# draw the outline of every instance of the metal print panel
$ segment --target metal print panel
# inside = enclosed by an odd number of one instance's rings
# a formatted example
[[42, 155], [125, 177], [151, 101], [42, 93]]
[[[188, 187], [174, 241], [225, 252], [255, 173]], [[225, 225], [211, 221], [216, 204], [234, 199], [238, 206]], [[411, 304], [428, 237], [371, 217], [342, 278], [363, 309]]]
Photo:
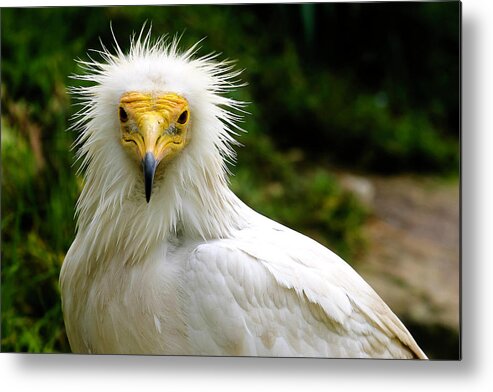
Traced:
[[2, 351], [110, 354], [416, 359], [460, 359], [459, 262], [460, 2], [392, 3], [111, 7], [3, 9], [2, 17]]

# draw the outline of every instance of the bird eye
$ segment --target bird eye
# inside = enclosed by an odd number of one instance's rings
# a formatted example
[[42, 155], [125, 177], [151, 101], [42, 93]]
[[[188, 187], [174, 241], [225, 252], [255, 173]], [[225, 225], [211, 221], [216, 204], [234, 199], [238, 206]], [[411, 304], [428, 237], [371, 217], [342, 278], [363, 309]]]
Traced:
[[128, 116], [126, 111], [125, 111], [123, 107], [120, 107], [119, 109], [119, 113], [120, 121], [122, 122], [126, 122], [128, 120]]
[[186, 110], [182, 112], [177, 121], [180, 124], [185, 124], [187, 122], [189, 114], [187, 110]]

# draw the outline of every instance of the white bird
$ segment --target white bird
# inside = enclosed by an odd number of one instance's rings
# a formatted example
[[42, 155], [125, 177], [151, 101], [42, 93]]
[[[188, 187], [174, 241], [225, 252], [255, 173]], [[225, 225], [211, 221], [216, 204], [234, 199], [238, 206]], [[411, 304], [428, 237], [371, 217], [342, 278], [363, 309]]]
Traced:
[[230, 63], [217, 61], [216, 55], [195, 58], [196, 46], [184, 52], [179, 52], [177, 40], [150, 42], [150, 31], [131, 40], [130, 51], [125, 55], [116, 43], [114, 55], [103, 46], [102, 61], [81, 62], [88, 72], [79, 78], [93, 84], [74, 89], [84, 104], [74, 125], [82, 130], [78, 142], [85, 183], [77, 205], [77, 233], [64, 261], [60, 277], [64, 318], [71, 349], [79, 353], [259, 356], [426, 358], [407, 329], [369, 285], [344, 261], [322, 245], [259, 214], [248, 207], [229, 189], [225, 161], [234, 159], [233, 145], [238, 111], [242, 104], [222, 94], [238, 87], [237, 76]]

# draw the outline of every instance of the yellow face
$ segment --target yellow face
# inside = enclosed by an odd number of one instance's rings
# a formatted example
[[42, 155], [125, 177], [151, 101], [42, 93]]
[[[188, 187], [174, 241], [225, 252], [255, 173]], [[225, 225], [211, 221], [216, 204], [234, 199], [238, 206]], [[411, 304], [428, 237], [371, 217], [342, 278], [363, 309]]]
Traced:
[[142, 163], [144, 172], [147, 202], [149, 202], [155, 170], [159, 162], [170, 162], [189, 142], [190, 110], [186, 99], [174, 93], [168, 93], [159, 95], [150, 93], [126, 92], [121, 98], [118, 110], [121, 132], [121, 141], [124, 148], [137, 160]]
[[175, 94], [171, 93], [156, 95], [150, 93], [128, 92], [121, 97], [119, 108], [119, 115], [121, 131], [121, 140], [124, 147], [134, 151], [139, 161], [144, 160], [145, 154], [149, 152], [153, 154], [158, 163], [162, 160], [169, 161], [184, 148], [188, 141], [187, 137], [190, 120], [189, 106], [186, 99]]

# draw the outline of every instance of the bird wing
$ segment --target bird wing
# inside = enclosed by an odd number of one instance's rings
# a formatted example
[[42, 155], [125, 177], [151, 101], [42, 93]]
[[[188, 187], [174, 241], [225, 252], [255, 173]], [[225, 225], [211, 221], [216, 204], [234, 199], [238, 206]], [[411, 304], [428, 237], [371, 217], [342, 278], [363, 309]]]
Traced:
[[218, 355], [302, 356], [335, 357], [426, 358], [406, 328], [374, 291], [350, 266], [333, 253], [313, 240], [265, 218], [263, 224], [239, 232], [234, 239], [216, 240], [196, 247], [189, 258], [186, 270], [186, 280], [194, 288], [190, 297], [189, 336], [203, 354]]

